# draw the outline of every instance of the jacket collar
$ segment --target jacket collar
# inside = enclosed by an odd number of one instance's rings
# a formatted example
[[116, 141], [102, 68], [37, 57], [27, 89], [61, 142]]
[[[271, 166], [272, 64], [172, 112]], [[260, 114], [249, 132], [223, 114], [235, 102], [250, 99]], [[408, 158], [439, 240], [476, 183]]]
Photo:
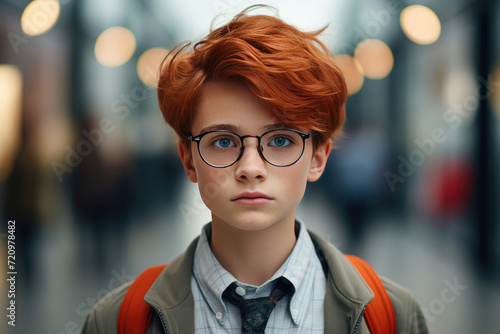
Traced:
[[348, 333], [356, 333], [362, 321], [365, 308], [374, 297], [373, 293], [359, 273], [345, 256], [334, 246], [325, 239], [309, 230], [310, 236], [317, 248], [318, 257], [327, 264], [327, 285], [325, 302], [324, 306], [325, 318], [325, 333], [337, 332]]
[[[319, 259], [327, 264], [327, 285], [324, 309], [325, 315], [325, 332], [329, 333], [334, 332], [355, 333], [360, 325], [365, 307], [373, 299], [374, 295], [366, 283], [349, 261], [340, 251], [326, 240], [313, 232], [308, 231], [315, 245]], [[146, 295], [144, 300], [157, 311], [167, 333], [194, 333], [194, 301], [191, 289], [191, 279], [194, 255], [199, 236], [191, 243], [186, 252], [170, 263], [151, 287]]]

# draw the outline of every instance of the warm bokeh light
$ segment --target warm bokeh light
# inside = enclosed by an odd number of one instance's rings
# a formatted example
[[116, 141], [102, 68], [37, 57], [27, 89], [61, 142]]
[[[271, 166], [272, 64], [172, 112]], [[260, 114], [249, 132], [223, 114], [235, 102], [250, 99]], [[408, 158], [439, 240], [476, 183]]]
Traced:
[[21, 17], [21, 26], [24, 33], [33, 36], [41, 35], [49, 31], [56, 23], [60, 14], [60, 3], [56, 0], [35, 0], [27, 5]]
[[382, 41], [375, 39], [368, 39], [359, 43], [356, 47], [354, 52], [354, 56], [360, 63], [362, 65], [365, 77], [372, 79], [381, 79], [386, 77], [392, 70], [394, 63], [393, 53], [387, 44]]
[[355, 94], [362, 88], [364, 82], [364, 78], [363, 69], [361, 65], [358, 60], [349, 55], [345, 54], [342, 54], [335, 56], [334, 60], [340, 68], [345, 78], [349, 96]]
[[400, 17], [400, 23], [403, 31], [409, 39], [418, 44], [431, 44], [437, 41], [441, 32], [441, 24], [437, 15], [428, 7], [420, 5], [411, 5], [402, 10]]
[[20, 143], [21, 129], [21, 109], [23, 84], [21, 71], [16, 66], [10, 65], [4, 65], [0, 64], [0, 141], [1, 145], [0, 152], [0, 182], [4, 180], [9, 174]]
[[96, 41], [94, 50], [96, 58], [101, 65], [112, 67], [121, 66], [131, 59], [136, 49], [136, 40], [134, 34], [127, 28], [119, 26], [115, 26], [107, 29], [100, 34]]
[[170, 51], [164, 48], [157, 47], [145, 51], [139, 58], [137, 64], [137, 73], [141, 81], [145, 84], [149, 86], [156, 87], [158, 82], [159, 76], [159, 67], [164, 59]]
[[498, 114], [500, 117], [500, 84], [499, 86], [500, 80], [500, 64], [498, 64], [490, 77], [489, 83], [489, 87], [488, 87], [491, 92], [490, 100], [491, 104]]

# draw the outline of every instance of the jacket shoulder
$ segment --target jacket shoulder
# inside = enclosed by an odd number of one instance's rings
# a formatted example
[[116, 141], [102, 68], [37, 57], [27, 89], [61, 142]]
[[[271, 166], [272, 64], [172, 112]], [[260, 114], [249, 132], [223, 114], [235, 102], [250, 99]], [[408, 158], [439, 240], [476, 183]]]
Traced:
[[391, 300], [395, 312], [397, 328], [397, 333], [419, 334], [424, 333], [428, 333], [428, 331], [423, 313], [418, 302], [409, 290], [385, 277], [379, 276]]
[[119, 310], [126, 293], [132, 282], [128, 282], [110, 292], [105, 296], [92, 308], [87, 317], [81, 331], [82, 334], [107, 333], [117, 333], [117, 325]]

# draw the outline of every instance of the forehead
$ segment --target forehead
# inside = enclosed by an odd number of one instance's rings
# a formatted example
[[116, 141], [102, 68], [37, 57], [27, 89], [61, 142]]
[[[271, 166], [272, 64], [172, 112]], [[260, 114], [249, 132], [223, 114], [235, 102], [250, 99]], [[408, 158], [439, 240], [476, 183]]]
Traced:
[[193, 134], [197, 134], [204, 129], [208, 127], [212, 128], [220, 124], [230, 125], [242, 131], [257, 131], [269, 127], [269, 125], [279, 123], [279, 121], [270, 110], [269, 106], [266, 102], [255, 95], [247, 86], [240, 82], [234, 81], [213, 81], [206, 84], [201, 94], [195, 111], [194, 118], [191, 130]]

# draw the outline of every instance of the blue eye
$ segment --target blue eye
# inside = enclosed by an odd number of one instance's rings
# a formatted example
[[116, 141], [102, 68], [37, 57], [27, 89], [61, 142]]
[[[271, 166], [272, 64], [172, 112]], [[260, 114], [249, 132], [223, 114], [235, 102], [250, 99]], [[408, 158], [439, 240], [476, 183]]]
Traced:
[[285, 147], [291, 144], [292, 142], [288, 138], [281, 136], [277, 136], [273, 138], [270, 143], [271, 146], [281, 147]]
[[234, 141], [229, 138], [219, 138], [221, 139], [217, 139], [214, 143], [215, 146], [219, 148], [226, 148], [230, 147], [235, 146], [235, 145]]

